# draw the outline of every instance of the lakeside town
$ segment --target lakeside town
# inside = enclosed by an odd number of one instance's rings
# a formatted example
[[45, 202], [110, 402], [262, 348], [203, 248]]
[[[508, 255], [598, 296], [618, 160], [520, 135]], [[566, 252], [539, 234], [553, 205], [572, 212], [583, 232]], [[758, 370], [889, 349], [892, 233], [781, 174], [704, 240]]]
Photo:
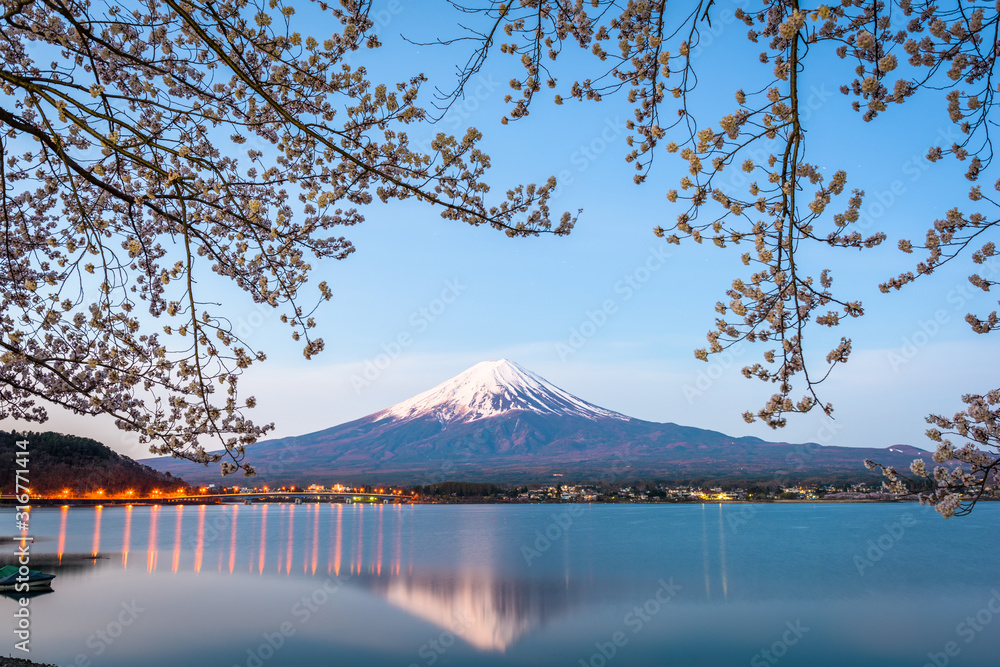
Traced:
[[[73, 493], [69, 488], [58, 494], [32, 495], [32, 504], [41, 505], [207, 504], [273, 502], [406, 503], [434, 504], [511, 503], [698, 503], [817, 501], [851, 502], [864, 501], [890, 502], [911, 499], [886, 493], [879, 485], [867, 483], [811, 484], [681, 485], [653, 482], [501, 485], [471, 482], [442, 482], [423, 486], [320, 485], [296, 486], [225, 486], [213, 484], [200, 487], [181, 487], [171, 490], [155, 489], [144, 495], [131, 490], [120, 493], [108, 493], [102, 490], [84, 494]], [[14, 498], [0, 495], [0, 503], [7, 503]]]

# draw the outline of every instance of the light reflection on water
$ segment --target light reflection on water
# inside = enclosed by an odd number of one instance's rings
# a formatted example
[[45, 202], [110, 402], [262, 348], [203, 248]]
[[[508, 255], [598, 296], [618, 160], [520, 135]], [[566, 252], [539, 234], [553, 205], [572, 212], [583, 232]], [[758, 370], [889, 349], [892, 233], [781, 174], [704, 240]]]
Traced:
[[[783, 665], [921, 665], [955, 638], [956, 623], [982, 609], [1000, 581], [994, 558], [1000, 543], [1000, 506], [985, 505], [968, 519], [947, 522], [915, 505], [796, 505], [748, 506], [586, 506], [566, 524], [567, 506], [257, 505], [35, 509], [33, 516], [33, 567], [56, 572], [55, 592], [34, 599], [34, 659], [70, 664], [81, 654], [94, 665], [249, 665], [262, 637], [289, 622], [294, 631], [262, 665], [511, 665], [588, 664], [618, 631], [627, 641], [615, 650], [614, 665], [744, 665], [781, 638], [788, 623], [802, 622], [810, 630], [797, 645], [784, 647]], [[949, 665], [994, 664], [1000, 644], [999, 624], [965, 644]], [[146, 611], [98, 656], [91, 635], [120, 616], [119, 606], [133, 600]], [[879, 553], [870, 550], [905, 513], [916, 522]], [[668, 581], [681, 587], [675, 599], [660, 605], [654, 593]], [[158, 568], [158, 552], [171, 553], [170, 568]], [[100, 547], [121, 544], [120, 552], [100, 552]], [[871, 564], [860, 573], [858, 556]], [[185, 643], [162, 641], [183, 634]]]
[[[197, 535], [197, 540], [195, 550], [195, 558], [194, 571], [200, 574], [204, 548], [204, 522], [207, 506], [201, 505], [199, 509]], [[175, 544], [175, 551], [179, 549], [180, 537], [180, 521], [178, 524], [178, 535]]]
[[[263, 570], [266, 560], [267, 517], [268, 507], [270, 507], [266, 504], [261, 506], [260, 512], [261, 522], [259, 556], [259, 566], [258, 573], [263, 575]], [[252, 561], [251, 563], [251, 571], [252, 569]]]
[[336, 508], [336, 536], [335, 549], [333, 561], [334, 575], [339, 576], [340, 572], [342, 549], [342, 521], [343, 505], [337, 503]]
[[98, 505], [95, 509], [94, 520], [94, 525], [92, 547], [92, 556], [96, 557], [100, 551], [101, 521], [103, 513], [103, 506]]
[[[157, 529], [158, 521], [161, 510], [160, 506], [155, 506], [150, 509], [150, 518], [149, 539], [147, 551], [147, 572], [151, 573], [155, 571], [157, 563]], [[177, 537], [174, 543], [178, 545], [178, 550], [175, 554], [175, 565], [174, 570], [176, 573], [176, 563], [179, 559], [179, 546], [180, 524], [183, 507], [177, 507]]]
[[724, 599], [728, 599], [728, 587], [726, 561], [725, 536], [723, 512], [723, 504], [718, 505], [719, 514], [718, 521], [719, 539], [720, 565], [721, 581]]
[[130, 505], [125, 508], [125, 524], [122, 548], [122, 557], [123, 569], [127, 569], [127, 563], [130, 544], [131, 522], [133, 507]]
[[238, 523], [238, 513], [239, 505], [232, 505], [232, 526], [231, 530], [229, 554], [228, 567], [229, 573], [232, 574], [234, 570], [236, 551], [236, 539]]
[[69, 510], [68, 506], [61, 507], [60, 519], [59, 538], [57, 550], [59, 563], [61, 564], [63, 551], [64, 553], [66, 524]]

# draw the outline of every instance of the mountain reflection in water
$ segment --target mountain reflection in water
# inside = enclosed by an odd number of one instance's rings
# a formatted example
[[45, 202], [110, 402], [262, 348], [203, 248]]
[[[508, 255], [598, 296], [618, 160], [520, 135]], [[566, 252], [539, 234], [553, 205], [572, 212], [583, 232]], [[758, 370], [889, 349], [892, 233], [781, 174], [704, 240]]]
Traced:
[[390, 577], [362, 578], [362, 583], [397, 607], [453, 633], [478, 649], [502, 652], [523, 636], [540, 627], [551, 617], [567, 612], [575, 604], [585, 602], [580, 590], [571, 590], [566, 582], [543, 581], [500, 577], [489, 571], [466, 570], [454, 573], [446, 573], [429, 571]]
[[[470, 567], [457, 563], [446, 569], [432, 569], [403, 560], [406, 525], [401, 514], [411, 509], [398, 506], [379, 506], [262, 504], [257, 506], [137, 507], [80, 509], [60, 508], [55, 551], [35, 554], [33, 565], [57, 574], [56, 589], [78, 577], [122, 571], [160, 577], [182, 574], [316, 577], [326, 574], [357, 590], [373, 594], [412, 616], [451, 632], [480, 651], [502, 652], [555, 616], [567, 614], [572, 608], [623, 597], [620, 587], [584, 585], [567, 577], [544, 576], [522, 577], [492, 570], [481, 563]], [[66, 527], [72, 511], [78, 530]], [[80, 519], [86, 517], [91, 530], [81, 529]], [[114, 512], [114, 523], [103, 519], [108, 511]], [[106, 551], [101, 547], [119, 547], [119, 551]]]

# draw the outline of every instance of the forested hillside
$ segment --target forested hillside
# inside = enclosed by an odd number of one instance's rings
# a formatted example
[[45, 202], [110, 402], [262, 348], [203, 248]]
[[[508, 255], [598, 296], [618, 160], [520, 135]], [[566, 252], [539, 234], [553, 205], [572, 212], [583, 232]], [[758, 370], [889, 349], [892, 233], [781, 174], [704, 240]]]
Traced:
[[168, 473], [162, 473], [115, 452], [106, 446], [92, 439], [50, 432], [38, 433], [34, 432], [18, 433], [0, 431], [0, 490], [4, 494], [14, 493], [16, 466], [15, 460], [16, 454], [23, 451], [15, 443], [20, 440], [28, 440], [28, 469], [27, 478], [33, 495], [54, 494], [68, 489], [75, 494], [94, 492], [103, 489], [109, 496], [132, 490], [139, 496], [155, 489], [165, 490], [185, 486], [183, 480]]

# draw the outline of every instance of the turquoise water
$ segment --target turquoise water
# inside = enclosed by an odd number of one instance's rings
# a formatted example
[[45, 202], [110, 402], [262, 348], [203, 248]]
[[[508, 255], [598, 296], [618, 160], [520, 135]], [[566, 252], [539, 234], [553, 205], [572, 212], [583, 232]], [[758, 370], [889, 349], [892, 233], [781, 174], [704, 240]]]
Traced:
[[[1000, 504], [984, 504], [967, 518], [943, 520], [930, 509], [913, 504], [623, 505], [481, 505], [261, 505], [36, 509], [31, 513], [32, 567], [57, 573], [53, 592], [31, 598], [31, 659], [62, 665], [262, 667], [317, 665], [380, 667], [562, 665], [573, 667], [696, 665], [921, 666], [1000, 665]], [[0, 654], [14, 654], [13, 615], [17, 601], [3, 597], [4, 637]], [[3, 511], [0, 526], [14, 526], [13, 511]]]

